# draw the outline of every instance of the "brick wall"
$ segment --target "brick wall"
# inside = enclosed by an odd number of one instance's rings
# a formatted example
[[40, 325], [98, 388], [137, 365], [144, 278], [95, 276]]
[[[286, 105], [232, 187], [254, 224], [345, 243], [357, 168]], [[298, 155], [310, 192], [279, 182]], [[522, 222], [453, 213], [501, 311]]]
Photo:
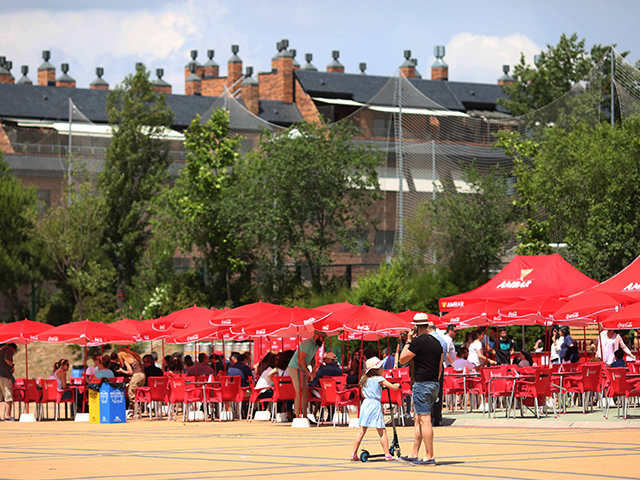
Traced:
[[109, 90], [109, 86], [107, 85], [90, 85], [90, 87], [89, 88], [93, 90]]
[[406, 78], [415, 78], [415, 74], [416, 70], [415, 67], [401, 67], [401, 71], [402, 75]]
[[4, 129], [0, 125], [0, 152], [9, 154], [14, 153], [13, 147], [12, 147]]
[[[238, 62], [234, 63], [228, 63], [228, 67], [227, 86], [230, 87], [238, 80], [242, 77], [242, 62]], [[239, 85], [235, 87], [235, 88], [239, 88]]]
[[200, 80], [196, 81], [189, 81], [185, 83], [185, 95], [192, 95], [201, 94], [202, 89], [201, 88], [201, 83], [203, 83]]
[[56, 87], [63, 87], [72, 88], [76, 88], [76, 82], [74, 81], [56, 81]]
[[448, 67], [435, 67], [431, 69], [431, 79], [434, 80], [448, 80]]
[[300, 112], [304, 119], [311, 121], [320, 121], [320, 115], [313, 101], [309, 95], [304, 91], [299, 82], [296, 79], [295, 84], [295, 102]]
[[259, 113], [259, 88], [258, 84], [250, 84], [244, 85], [244, 83], [241, 87], [241, 95], [246, 107], [251, 113], [257, 116]]
[[227, 77], [220, 77], [218, 78], [203, 79], [201, 83], [201, 94], [204, 96], [213, 96], [217, 97], [222, 95], [224, 93], [227, 82]]
[[155, 88], [155, 92], [157, 93], [170, 94], [172, 93], [172, 87], [170, 86], [156, 86]]
[[258, 73], [259, 93], [260, 99], [265, 100], [279, 100], [279, 86], [277, 73], [269, 72], [264, 73]]
[[2, 74], [4, 75], [0, 75], [0, 83], [5, 84], [11, 84], [15, 83], [15, 81], [11, 74]]
[[55, 68], [50, 70], [39, 70], [37, 74], [37, 84], [41, 86], [55, 85]]

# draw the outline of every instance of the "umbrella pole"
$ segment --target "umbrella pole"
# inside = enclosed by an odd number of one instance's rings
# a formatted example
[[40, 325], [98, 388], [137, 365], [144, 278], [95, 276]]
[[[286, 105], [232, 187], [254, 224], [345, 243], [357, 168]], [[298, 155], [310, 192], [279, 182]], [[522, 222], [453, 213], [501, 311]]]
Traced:
[[522, 328], [522, 349], [525, 349], [525, 326], [523, 323]]
[[583, 326], [583, 350], [586, 357], [587, 348], [586, 331], [586, 326]]
[[165, 343], [163, 338], [162, 341], [162, 356], [164, 360], [165, 354]]
[[380, 347], [380, 337], [379, 335], [377, 340], [378, 350], [378, 358], [382, 357], [381, 356]]
[[[392, 356], [391, 355], [390, 340], [390, 336], [388, 336], [387, 339], [388, 346], [387, 346], [389, 353], [388, 357]], [[394, 365], [393, 363], [391, 366], [391, 369], [393, 369]]]
[[362, 364], [364, 359], [363, 344], [364, 333], [362, 333], [361, 336], [361, 346], [360, 350], [359, 369], [359, 379], [362, 375]]
[[[25, 343], [25, 364], [26, 372], [25, 376], [27, 380], [29, 378], [28, 375], [28, 344]], [[29, 402], [27, 402], [26, 407], [26, 412], [29, 413]]]
[[302, 417], [302, 378], [301, 371], [300, 348], [300, 342], [299, 333], [297, 327], [296, 343], [298, 358], [297, 356], [298, 362], [298, 382], [299, 388], [297, 393], [299, 409], [298, 414], [301, 419]]
[[[83, 386], [87, 387], [84, 384], [86, 380], [86, 373], [87, 365], [86, 367], [87, 359], [87, 347], [85, 344], [84, 349], [84, 368], [82, 378], [83, 382]], [[83, 391], [82, 406], [82, 412], [84, 415], [85, 411], [84, 393]]]
[[226, 360], [225, 343], [224, 336], [223, 334], [222, 341], [222, 345], [223, 357], [222, 361], [223, 365], [223, 370], [225, 373], [226, 375]]

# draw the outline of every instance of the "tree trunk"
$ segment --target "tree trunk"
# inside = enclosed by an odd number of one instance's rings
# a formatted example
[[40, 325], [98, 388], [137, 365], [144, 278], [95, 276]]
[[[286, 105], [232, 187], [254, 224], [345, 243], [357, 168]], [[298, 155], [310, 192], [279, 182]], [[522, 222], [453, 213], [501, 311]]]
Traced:
[[18, 298], [17, 288], [11, 287], [7, 293], [7, 298], [10, 304], [12, 313], [15, 321], [22, 319], [22, 315], [23, 311], [22, 312], [21, 304]]

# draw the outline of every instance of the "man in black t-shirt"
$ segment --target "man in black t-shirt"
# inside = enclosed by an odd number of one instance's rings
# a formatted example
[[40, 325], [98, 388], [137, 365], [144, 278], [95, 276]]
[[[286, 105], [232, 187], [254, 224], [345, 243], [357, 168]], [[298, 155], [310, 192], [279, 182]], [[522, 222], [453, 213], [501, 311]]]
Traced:
[[511, 356], [515, 349], [515, 342], [508, 337], [507, 329], [505, 327], [501, 327], [499, 331], [499, 336], [495, 351], [497, 363], [501, 365], [510, 364], [511, 362]]
[[[400, 355], [400, 363], [414, 362], [414, 382], [412, 387], [415, 418], [414, 435], [414, 442], [411, 455], [401, 457], [404, 461], [409, 461], [416, 465], [423, 465], [427, 466], [436, 464], [433, 448], [433, 429], [431, 421], [431, 409], [438, 396], [439, 390], [439, 383], [443, 370], [443, 349], [441, 343], [433, 336], [429, 334], [429, 329], [435, 332], [435, 326], [424, 313], [417, 313], [414, 317], [413, 324], [415, 328], [409, 333], [408, 340]], [[421, 442], [425, 444], [426, 454], [421, 460], [418, 455]]]
[[162, 377], [164, 374], [162, 370], [156, 366], [153, 356], [148, 354], [143, 357], [144, 371], [147, 379], [151, 377]]

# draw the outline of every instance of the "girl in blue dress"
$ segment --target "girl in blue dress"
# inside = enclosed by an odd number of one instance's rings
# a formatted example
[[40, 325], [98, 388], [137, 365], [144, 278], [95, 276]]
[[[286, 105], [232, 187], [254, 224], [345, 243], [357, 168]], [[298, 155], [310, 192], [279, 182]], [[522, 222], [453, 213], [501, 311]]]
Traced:
[[386, 461], [392, 461], [395, 459], [390, 454], [383, 413], [381, 400], [382, 396], [382, 388], [386, 387], [393, 390], [398, 390], [401, 385], [388, 382], [383, 376], [383, 365], [384, 361], [376, 357], [372, 357], [366, 361], [366, 370], [360, 381], [360, 386], [364, 399], [361, 405], [359, 420], [359, 431], [354, 440], [353, 453], [351, 457], [351, 461], [358, 461], [357, 451], [366, 432], [369, 427], [376, 428], [380, 437], [380, 441], [384, 452]]

